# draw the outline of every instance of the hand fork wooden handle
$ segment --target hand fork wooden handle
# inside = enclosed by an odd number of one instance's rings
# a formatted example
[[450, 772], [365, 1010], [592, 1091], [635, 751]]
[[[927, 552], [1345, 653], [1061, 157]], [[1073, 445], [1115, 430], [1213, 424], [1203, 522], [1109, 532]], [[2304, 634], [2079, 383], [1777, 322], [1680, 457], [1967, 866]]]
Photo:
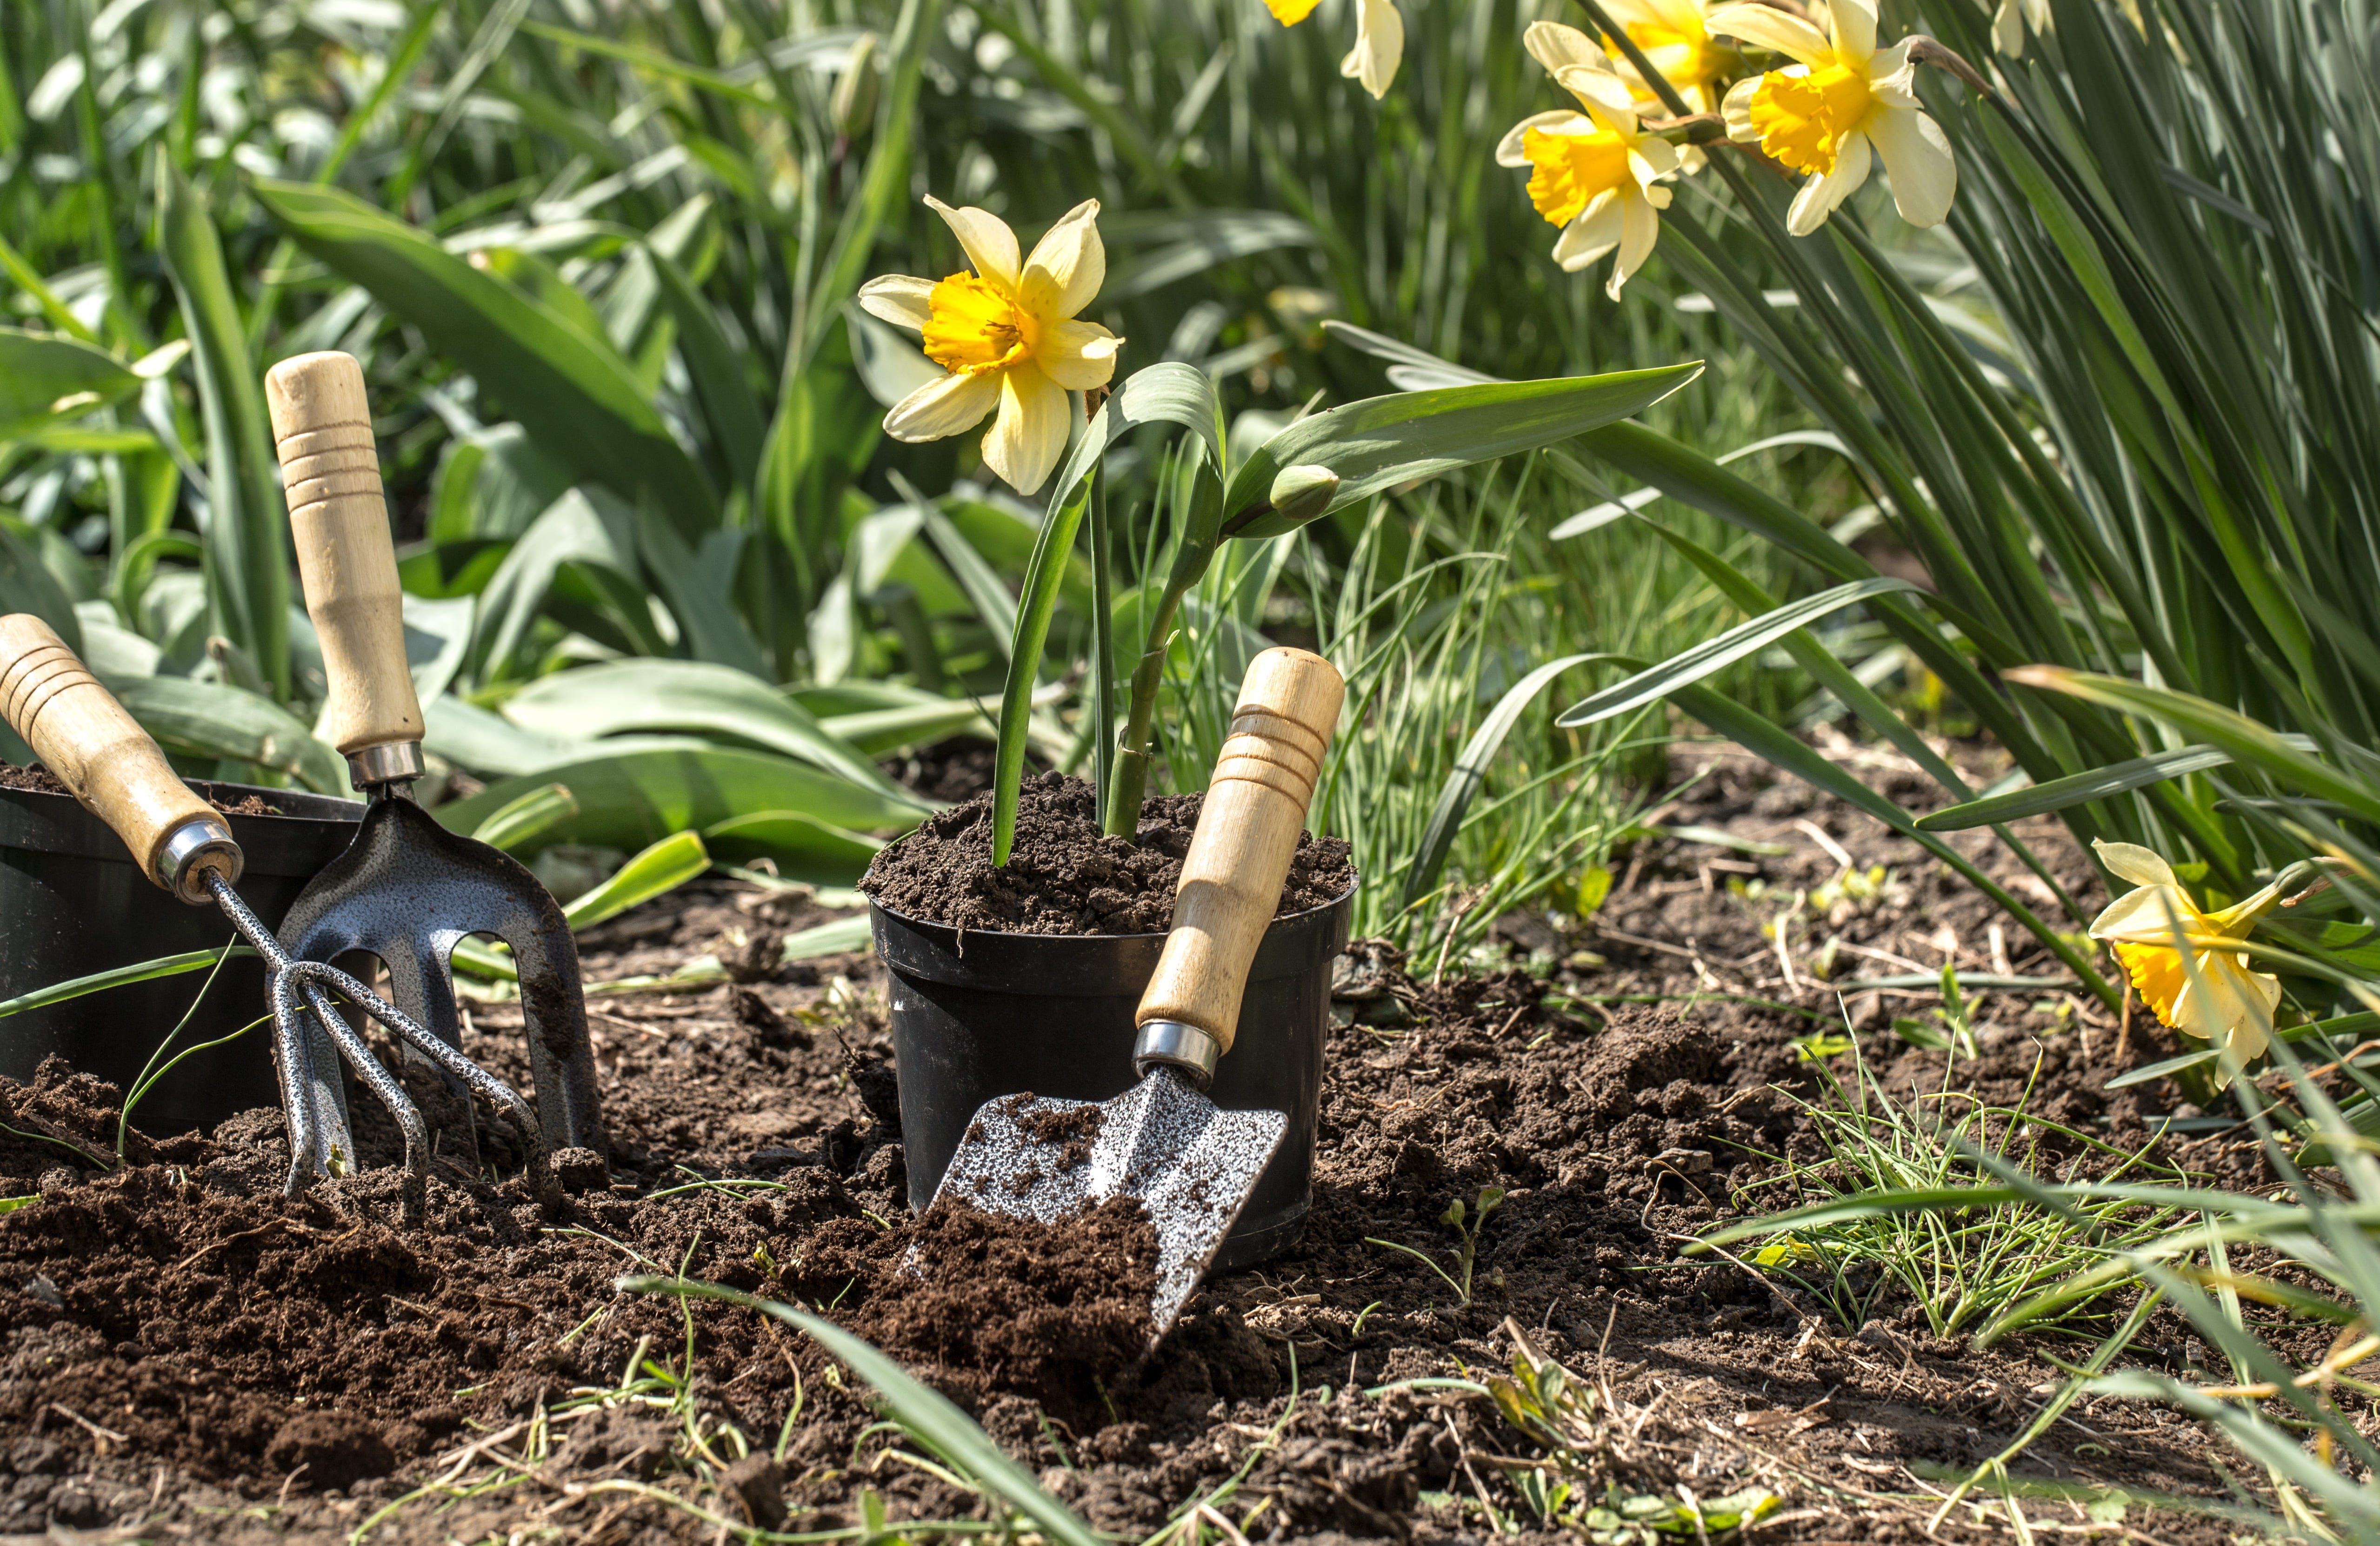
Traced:
[[1343, 700], [1344, 681], [1327, 659], [1301, 650], [1278, 647], [1257, 655], [1245, 675], [1232, 724], [1209, 783], [1178, 884], [1172, 928], [1136, 1015], [1135, 1069], [1144, 1076], [1158, 1065], [1177, 1068], [1204, 1088], [1233, 1040], [1247, 974], [1279, 901]]

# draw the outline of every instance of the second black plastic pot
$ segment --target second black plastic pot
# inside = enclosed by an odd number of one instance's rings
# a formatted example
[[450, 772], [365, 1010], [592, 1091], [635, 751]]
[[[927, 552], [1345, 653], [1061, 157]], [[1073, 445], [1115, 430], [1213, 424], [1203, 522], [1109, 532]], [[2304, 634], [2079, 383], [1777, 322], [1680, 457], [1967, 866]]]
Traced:
[[[0, 1001], [59, 982], [158, 957], [232, 943], [232, 926], [216, 907], [186, 906], [149, 880], [110, 828], [67, 795], [0, 788]], [[51, 1053], [126, 1090], [198, 994], [206, 976], [195, 971], [120, 987], [0, 1018], [0, 1074], [26, 1081]], [[364, 805], [296, 791], [190, 780], [202, 797], [236, 805], [253, 793], [283, 814], [225, 816], [247, 865], [237, 891], [268, 926], [274, 928], [309, 879], [347, 846]], [[150, 1133], [172, 1134], [212, 1126], [233, 1114], [279, 1101], [268, 1032], [262, 1029], [183, 1062], [141, 1102], [133, 1120]], [[266, 1013], [264, 964], [246, 956], [227, 961], [175, 1046], [178, 1051], [225, 1037]]]
[[[870, 905], [874, 944], [891, 977], [891, 1017], [897, 1063], [904, 1155], [913, 1209], [926, 1208], [977, 1109], [988, 1100], [1023, 1091], [1066, 1099], [1106, 1102], [1132, 1088], [1135, 1010], [1163, 949], [1163, 934], [1065, 936], [956, 931]], [[1223, 1109], [1281, 1111], [1289, 1118], [1283, 1138], [1215, 1260], [1218, 1270], [1248, 1265], [1284, 1251], [1301, 1236], [1309, 1207], [1332, 961], [1346, 946], [1354, 893], [1352, 889], [1326, 907], [1274, 919], [1255, 956], [1232, 1049], [1221, 1060], [1209, 1096]]]

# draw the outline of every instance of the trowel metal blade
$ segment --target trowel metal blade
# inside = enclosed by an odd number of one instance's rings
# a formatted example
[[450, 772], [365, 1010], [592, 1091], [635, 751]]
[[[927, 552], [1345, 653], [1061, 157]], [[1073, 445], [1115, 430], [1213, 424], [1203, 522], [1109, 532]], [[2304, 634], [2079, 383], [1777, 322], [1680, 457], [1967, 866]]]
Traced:
[[[1124, 1094], [1102, 1103], [1009, 1095], [982, 1104], [942, 1176], [935, 1200], [953, 1199], [989, 1212], [1053, 1223], [1120, 1195], [1139, 1199], [1154, 1225], [1159, 1255], [1152, 1314], [1160, 1336], [1168, 1330], [1204, 1274], [1283, 1136], [1287, 1117], [1277, 1111], [1222, 1111], [1172, 1070], [1159, 1070]], [[1099, 1112], [1095, 1132], [1087, 1119], [1071, 1114], [1087, 1109]]]

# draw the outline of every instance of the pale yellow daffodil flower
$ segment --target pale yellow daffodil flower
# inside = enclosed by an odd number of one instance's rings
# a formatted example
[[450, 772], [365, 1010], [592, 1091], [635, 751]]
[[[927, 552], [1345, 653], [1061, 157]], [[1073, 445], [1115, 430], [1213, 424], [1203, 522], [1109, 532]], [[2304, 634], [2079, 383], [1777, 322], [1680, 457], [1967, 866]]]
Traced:
[[2232, 907], [2208, 915], [2184, 892], [2168, 860], [2138, 845], [2095, 841], [2095, 848], [2107, 870], [2138, 888], [2112, 901], [2091, 925], [2090, 936], [2108, 944], [2144, 1004], [2169, 1028], [2232, 1051], [2241, 1065], [2264, 1053], [2281, 993], [2277, 976], [2248, 969], [2249, 955], [2208, 941], [2244, 941], [2257, 918], [2276, 902], [2278, 885], [2269, 885]]
[[1534, 205], [1549, 223], [1562, 227], [1552, 254], [1565, 272], [1577, 272], [1618, 249], [1607, 292], [1614, 298], [1653, 250], [1659, 233], [1658, 212], [1670, 204], [1671, 190], [1658, 185], [1680, 169], [1678, 151], [1664, 139], [1642, 131], [1630, 88], [1593, 40], [1576, 28], [1537, 21], [1524, 34], [1525, 48], [1584, 108], [1535, 114], [1507, 132], [1495, 155], [1502, 166], [1533, 168], [1527, 189]]
[[[1341, 75], [1357, 80], [1374, 99], [1382, 98], [1392, 83], [1401, 64], [1404, 40], [1403, 21], [1392, 0], [1357, 0], [1357, 37], [1354, 47], [1342, 63]], [[1301, 22], [1316, 9], [1320, 0], [1264, 0], [1269, 10], [1284, 27]]]
[[1111, 381], [1122, 340], [1103, 326], [1076, 318], [1097, 297], [1105, 277], [1105, 252], [1096, 226], [1099, 202], [1087, 200], [1057, 222], [1020, 263], [1018, 239], [1005, 222], [983, 209], [951, 207], [930, 197], [925, 201], [948, 223], [974, 268], [937, 282], [906, 274], [873, 278], [858, 292], [860, 305], [879, 319], [919, 332], [925, 355], [951, 373], [913, 392], [889, 410], [883, 427], [894, 439], [914, 444], [959, 434], [997, 412], [980, 448], [986, 467], [1023, 494], [1045, 483], [1067, 446], [1074, 420], [1066, 393], [1104, 387]]
[[1900, 213], [1912, 225], [1929, 227], [1945, 220], [1956, 190], [1956, 164], [1946, 135], [1924, 111], [1915, 91], [1911, 39], [1878, 50], [1874, 0], [1832, 0], [1829, 34], [1821, 34], [1813, 24], [1768, 5], [1742, 3], [1710, 14], [1707, 30], [1784, 54], [1798, 64], [1742, 80], [1729, 91], [1721, 108], [1731, 140], [1756, 144], [1764, 154], [1809, 177], [1789, 211], [1789, 231], [1800, 237], [1814, 232], [1870, 174], [1873, 157], [1882, 157]]

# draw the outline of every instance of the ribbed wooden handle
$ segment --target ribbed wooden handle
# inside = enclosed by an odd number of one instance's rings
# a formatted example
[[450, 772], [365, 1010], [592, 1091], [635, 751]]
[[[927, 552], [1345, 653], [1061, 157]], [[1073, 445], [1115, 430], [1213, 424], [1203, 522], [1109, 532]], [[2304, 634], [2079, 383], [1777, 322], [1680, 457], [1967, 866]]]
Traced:
[[1245, 980], [1258, 943], [1273, 917], [1343, 700], [1344, 681], [1328, 660], [1301, 650], [1277, 648], [1257, 655], [1245, 675], [1229, 735], [1211, 777], [1177, 889], [1173, 926], [1136, 1016], [1139, 1025], [1160, 1020], [1192, 1025], [1216, 1038], [1227, 1053], [1233, 1038]]
[[221, 820], [174, 772], [160, 748], [46, 623], [31, 615], [0, 616], [0, 714], [80, 803], [110, 825], [151, 879], [171, 890], [170, 878], [161, 875], [159, 855], [166, 840], [190, 822]]
[[322, 734], [345, 754], [423, 738], [423, 719], [406, 658], [399, 579], [360, 365], [349, 354], [325, 352], [292, 357], [268, 371], [265, 387], [308, 610], [320, 638], [328, 688]]

